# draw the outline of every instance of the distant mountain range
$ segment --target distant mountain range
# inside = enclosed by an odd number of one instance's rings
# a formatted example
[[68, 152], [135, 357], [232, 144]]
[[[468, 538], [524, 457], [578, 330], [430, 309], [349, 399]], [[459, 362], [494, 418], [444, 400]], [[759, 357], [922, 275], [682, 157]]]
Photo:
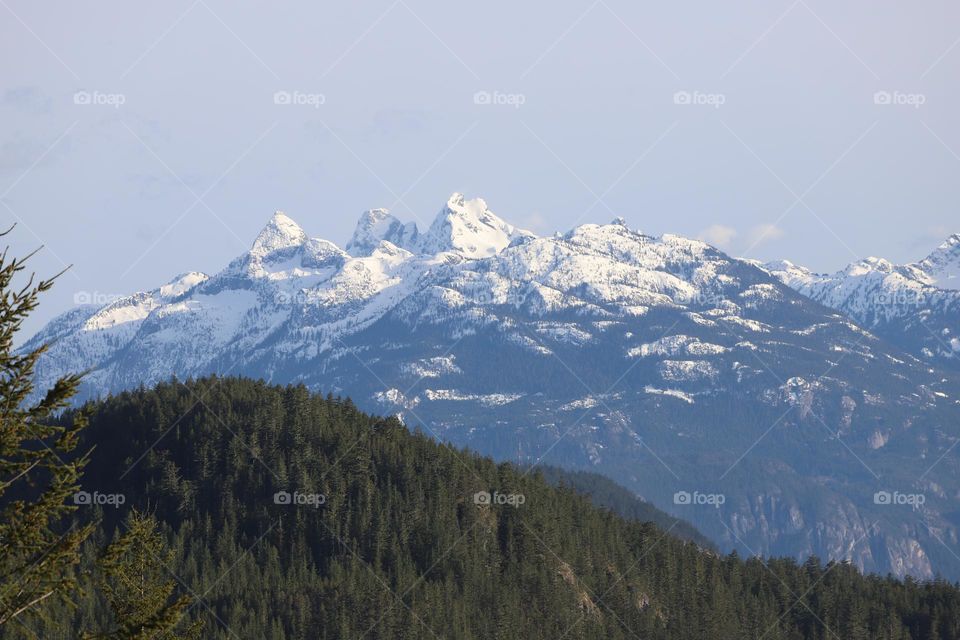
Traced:
[[[563, 234], [539, 238], [494, 216], [483, 200], [453, 195], [424, 232], [379, 208], [364, 213], [346, 249], [308, 235], [291, 218], [277, 212], [246, 252], [213, 276], [190, 271], [161, 287], [101, 306], [80, 306], [53, 320], [23, 348], [53, 343], [36, 368], [41, 389], [66, 372], [88, 370], [83, 394], [92, 397], [177, 376], [246, 375], [347, 395], [365, 410], [398, 415], [408, 426], [500, 458], [601, 472], [660, 507], [692, 522], [721, 545], [745, 553], [848, 558], [865, 570], [930, 577], [936, 572], [959, 579], [960, 467], [954, 447], [960, 439], [960, 377], [952, 354], [957, 342], [956, 270], [956, 237], [919, 264], [897, 267], [873, 259], [835, 276], [820, 276], [786, 263], [762, 265], [732, 258], [706, 243], [674, 235], [652, 237], [631, 229], [621, 219], [605, 225], [585, 224]], [[922, 290], [924, 304], [889, 305], [879, 293]]]
[[835, 274], [817, 274], [786, 261], [767, 263], [762, 267], [799, 292], [854, 319], [862, 326], [921, 359], [943, 366], [960, 369], [960, 234], [954, 234], [923, 260], [911, 264], [897, 265], [881, 258], [870, 257], [852, 264]]

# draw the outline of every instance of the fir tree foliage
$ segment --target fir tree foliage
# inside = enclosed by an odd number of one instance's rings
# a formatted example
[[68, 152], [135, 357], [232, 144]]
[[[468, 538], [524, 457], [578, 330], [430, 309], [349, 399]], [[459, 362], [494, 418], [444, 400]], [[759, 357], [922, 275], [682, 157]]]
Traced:
[[34, 391], [33, 376], [37, 360], [47, 348], [43, 346], [21, 354], [14, 349], [15, 339], [24, 321], [37, 305], [41, 294], [50, 289], [56, 277], [38, 281], [31, 275], [24, 284], [17, 284], [28, 258], [12, 258], [5, 249], [0, 256], [0, 630], [19, 618], [37, 614], [48, 600], [66, 598], [76, 586], [74, 567], [79, 562], [81, 545], [94, 529], [93, 525], [71, 524], [70, 517], [86, 458], [71, 456], [86, 422], [82, 413], [75, 414], [69, 425], [52, 425], [51, 416], [68, 405], [76, 391], [81, 378], [74, 374], [60, 378], [38, 403], [26, 405], [26, 399]]
[[174, 552], [167, 547], [165, 538], [159, 533], [156, 518], [133, 509], [129, 512], [111, 544], [107, 548], [99, 563], [97, 586], [109, 604], [112, 615], [114, 628], [105, 633], [84, 635], [87, 640], [194, 640], [201, 637], [202, 621], [195, 621], [183, 630], [177, 631], [193, 600], [189, 595], [172, 598], [177, 585], [169, 567], [174, 562]]

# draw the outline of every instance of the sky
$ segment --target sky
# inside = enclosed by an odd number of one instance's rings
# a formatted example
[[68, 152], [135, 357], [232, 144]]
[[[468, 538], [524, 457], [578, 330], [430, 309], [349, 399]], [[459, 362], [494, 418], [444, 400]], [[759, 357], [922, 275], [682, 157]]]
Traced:
[[484, 198], [498, 216], [541, 234], [624, 217], [630, 227], [653, 235], [676, 233], [704, 239], [733, 254], [766, 260], [785, 258], [824, 272], [872, 254], [905, 263], [922, 257], [951, 233], [960, 232], [957, 205], [960, 188], [960, 6], [955, 2], [785, 0], [659, 3], [620, 1], [459, 3], [406, 0], [352, 2], [173, 0], [166, 2], [0, 0], [0, 219], [13, 254], [44, 246], [30, 264], [42, 276], [72, 265], [24, 328], [27, 334], [75, 304], [153, 288], [188, 270], [215, 273], [247, 248], [275, 210], [283, 210], [314, 236], [345, 244], [361, 211], [379, 206], [426, 227], [453, 191]]

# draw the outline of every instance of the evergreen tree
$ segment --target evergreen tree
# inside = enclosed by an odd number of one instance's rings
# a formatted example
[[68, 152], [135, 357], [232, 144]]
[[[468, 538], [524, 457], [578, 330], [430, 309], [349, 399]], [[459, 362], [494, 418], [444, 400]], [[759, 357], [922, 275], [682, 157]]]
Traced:
[[51, 288], [56, 277], [35, 283], [32, 275], [23, 286], [14, 284], [28, 259], [9, 258], [6, 249], [0, 256], [0, 630], [19, 617], [36, 613], [38, 604], [63, 598], [77, 585], [73, 568], [79, 561], [81, 545], [94, 529], [92, 525], [70, 524], [69, 518], [86, 458], [70, 458], [86, 422], [82, 415], [77, 415], [68, 427], [49, 424], [52, 414], [65, 407], [76, 392], [81, 377], [73, 375], [60, 378], [39, 402], [26, 406], [26, 400], [34, 391], [34, 368], [46, 345], [25, 353], [14, 351], [15, 337], [23, 322], [36, 307], [41, 294]]
[[[107, 548], [101, 561], [99, 587], [110, 606], [114, 620], [114, 629], [102, 634], [84, 636], [91, 640], [194, 640], [201, 637], [202, 622], [196, 621], [188, 625], [181, 624], [191, 603], [189, 595], [171, 599], [176, 586], [168, 568], [173, 560], [173, 551], [166, 548], [162, 535], [158, 532], [156, 519], [132, 509], [115, 539]], [[186, 626], [185, 630], [177, 632], [176, 628]]]

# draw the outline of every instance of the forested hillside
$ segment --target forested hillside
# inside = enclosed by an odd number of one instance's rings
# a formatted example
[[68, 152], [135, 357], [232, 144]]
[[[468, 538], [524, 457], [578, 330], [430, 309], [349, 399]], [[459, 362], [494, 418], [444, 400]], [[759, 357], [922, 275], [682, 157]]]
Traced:
[[[551, 485], [543, 476], [436, 443], [393, 420], [365, 416], [348, 401], [314, 395], [301, 387], [277, 387], [245, 379], [209, 378], [128, 392], [84, 408], [91, 416], [78, 451], [95, 446], [82, 483], [91, 504], [76, 511], [79, 522], [98, 518], [102, 526], [86, 546], [84, 568], [131, 507], [156, 515], [173, 551], [168, 568], [180, 591], [195, 600], [188, 616], [204, 620], [203, 638], [312, 639], [373, 638], [526, 639], [826, 639], [950, 639], [960, 637], [960, 589], [944, 582], [920, 583], [861, 575], [851, 565], [722, 557], [650, 524], [624, 519], [567, 487]], [[77, 595], [75, 608], [54, 602], [0, 631], [3, 638], [75, 638], [108, 615], [97, 596]]]
[[626, 519], [653, 523], [670, 532], [672, 536], [695, 543], [705, 549], [716, 551], [716, 545], [689, 523], [659, 509], [652, 504], [641, 499], [622, 486], [617, 484], [605, 476], [590, 472], [564, 469], [559, 467], [540, 464], [534, 468], [548, 482], [553, 485], [569, 487], [588, 497], [595, 506], [608, 509]]

